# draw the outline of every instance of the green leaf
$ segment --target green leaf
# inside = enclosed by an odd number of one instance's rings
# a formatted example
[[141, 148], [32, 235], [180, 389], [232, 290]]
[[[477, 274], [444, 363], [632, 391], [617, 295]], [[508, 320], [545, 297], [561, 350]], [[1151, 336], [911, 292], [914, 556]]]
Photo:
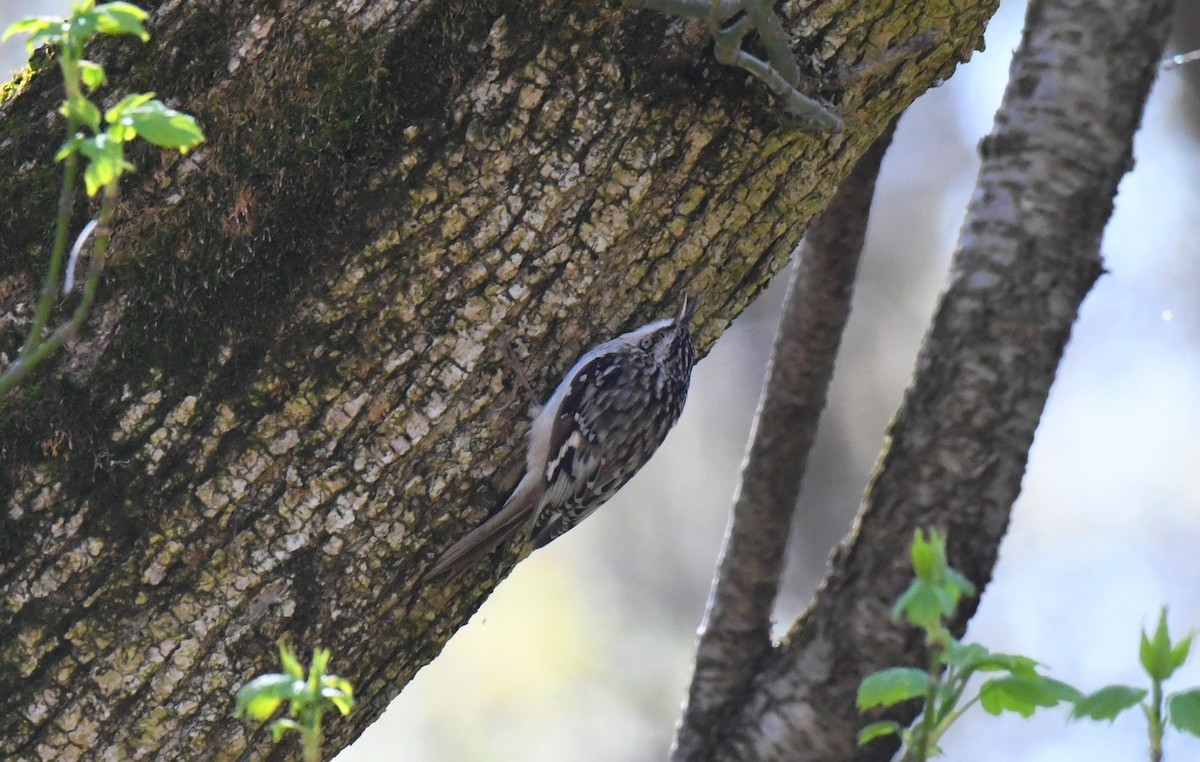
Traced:
[[1060, 702], [1074, 703], [1082, 699], [1083, 695], [1081, 691], [1071, 685], [1056, 679], [1038, 675], [1037, 679], [1044, 687], [1048, 695], [1056, 699]]
[[89, 90], [92, 91], [104, 84], [107, 80], [103, 67], [96, 63], [86, 60], [80, 60], [78, 63], [82, 80]]
[[132, 141], [136, 136], [136, 131], [130, 126], [123, 121], [114, 124], [110, 124], [106, 131], [109, 139], [114, 142], [124, 144]]
[[126, 112], [128, 110], [136, 108], [152, 100], [155, 94], [153, 91], [146, 93], [136, 93], [128, 95], [123, 98], [116, 104], [105, 112], [104, 118], [106, 122], [112, 124], [117, 123]]
[[976, 665], [982, 663], [993, 656], [983, 645], [976, 643], [967, 644], [956, 641], [952, 641], [942, 655], [942, 660], [946, 665], [962, 669], [977, 669]]
[[294, 720], [286, 718], [280, 718], [271, 724], [270, 729], [272, 736], [273, 742], [278, 743], [288, 730], [292, 730], [303, 733], [303, 727]]
[[79, 95], [69, 97], [60, 109], [61, 113], [75, 124], [87, 125], [93, 132], [99, 132], [100, 124], [100, 112], [98, 107], [88, 99]]
[[313, 657], [309, 672], [310, 680], [316, 681], [314, 684], [314, 689], [324, 675], [331, 655], [329, 649], [321, 648], [314, 649]]
[[1143, 630], [1140, 646], [1140, 661], [1147, 674], [1158, 681], [1167, 680], [1174, 671], [1172, 650], [1167, 623], [1167, 610], [1164, 606], [1160, 611], [1159, 622], [1152, 637], [1148, 637]]
[[1151, 642], [1144, 631], [1140, 635], [1139, 656], [1139, 660], [1147, 674], [1153, 676], [1153, 647]]
[[285, 674], [294, 679], [302, 681], [305, 677], [305, 671], [296, 657], [289, 647], [282, 640], [279, 644], [280, 658]]
[[283, 674], [271, 673], [254, 678], [237, 692], [235, 707], [235, 716], [244, 717], [260, 722], [269, 718], [285, 701], [290, 701], [303, 691], [303, 683]]
[[936, 585], [919, 578], [913, 580], [909, 587], [898, 599], [893, 609], [893, 616], [897, 618], [902, 616], [915, 626], [927, 629], [932, 628], [944, 618], [953, 614], [953, 608], [946, 610], [946, 599]]
[[898, 733], [901, 727], [895, 721], [882, 721], [873, 723], [867, 726], [860, 731], [857, 738], [857, 745], [862, 746], [877, 738], [884, 737]]
[[1188, 657], [1193, 636], [1191, 632], [1172, 648], [1170, 661], [1172, 673], [1180, 667]]
[[61, 161], [70, 155], [77, 152], [85, 138], [82, 133], [76, 133], [62, 145], [54, 157], [55, 161]]
[[954, 587], [943, 582], [933, 585], [941, 605], [941, 609], [945, 618], [949, 618], [954, 614], [961, 596], [958, 590]]
[[80, 3], [73, 6], [72, 13], [64, 25], [64, 33], [59, 43], [67, 59], [79, 60], [83, 46], [98, 30], [99, 19], [90, 3]]
[[88, 196], [94, 195], [101, 188], [118, 179], [125, 172], [134, 168], [124, 157], [123, 145], [119, 142], [112, 140], [106, 132], [79, 142], [79, 151], [89, 158], [89, 162], [84, 174]]
[[925, 531], [918, 528], [914, 533], [910, 549], [912, 564], [916, 578], [894, 606], [893, 613], [894, 618], [906, 617], [913, 624], [931, 632], [937, 622], [952, 617], [963, 595], [973, 595], [976, 587], [962, 574], [948, 565], [946, 557], [946, 535], [936, 530]]
[[343, 716], [348, 715], [354, 706], [354, 700], [352, 696], [340, 688], [325, 684], [321, 690], [321, 696], [335, 706]]
[[153, 99], [154, 93], [129, 94], [105, 113], [105, 118], [113, 127], [114, 138], [125, 142], [137, 135], [160, 147], [177, 149], [184, 153], [204, 140], [203, 132], [191, 116], [167, 107], [161, 102]]
[[54, 36], [61, 37], [61, 30], [64, 20], [61, 16], [30, 16], [22, 19], [8, 26], [0, 37], [0, 42], [5, 41], [14, 35], [24, 33], [32, 36], [27, 45], [31, 54], [36, 46], [32, 40], [47, 40], [55, 44], [58, 43]]
[[946, 565], [945, 556], [945, 536], [936, 530], [931, 530], [927, 538], [925, 531], [917, 528], [914, 533], [914, 537], [911, 547], [912, 565], [915, 573], [921, 580], [934, 581], [941, 577]]
[[321, 680], [324, 686], [340, 691], [349, 696], [353, 696], [353, 689], [352, 685], [348, 679], [335, 675], [327, 675]]
[[1076, 689], [1060, 681], [1037, 675], [1014, 675], [987, 680], [980, 688], [979, 696], [981, 704], [985, 710], [994, 715], [999, 714], [1004, 711], [1013, 711], [1026, 718], [1032, 715], [1037, 707], [1052, 707], [1063, 701], [1071, 702], [1076, 700], [1080, 695]]
[[1016, 675], [1035, 675], [1038, 662], [1026, 656], [992, 653], [980, 644], [965, 644], [952, 642], [943, 657], [945, 663], [965, 671], [981, 671], [985, 672], [1006, 671]]
[[30, 16], [10, 25], [0, 37], [0, 42], [7, 40], [10, 36], [20, 33], [26, 33], [30, 35], [25, 45], [28, 54], [32, 55], [37, 48], [44, 43], [56, 46], [63, 45], [69, 26], [65, 18], [57, 16]]
[[127, 108], [118, 123], [131, 127], [137, 134], [158, 147], [177, 149], [184, 153], [204, 140], [204, 135], [192, 116], [168, 108], [159, 101], [155, 100], [139, 106]]
[[929, 686], [929, 674], [921, 669], [902, 667], [891, 667], [868, 675], [859, 686], [857, 694], [857, 706], [860, 711], [879, 706], [887, 707], [914, 698], [924, 696]]
[[1096, 691], [1077, 701], [1070, 715], [1071, 720], [1082, 718], [1113, 721], [1116, 716], [1141, 702], [1147, 695], [1147, 690], [1123, 685], [1110, 685]]
[[139, 7], [126, 2], [111, 2], [96, 6], [94, 11], [97, 21], [97, 30], [103, 34], [129, 34], [138, 36], [143, 42], [149, 40], [149, 35], [142, 23], [147, 17], [147, 13]]
[[945, 574], [947, 584], [951, 586], [960, 595], [973, 596], [976, 591], [974, 584], [957, 570], [952, 567], [947, 566]]
[[1001, 670], [1006, 669], [1015, 675], [1024, 676], [1036, 676], [1036, 669], [1039, 665], [1038, 661], [1022, 655], [993, 654], [988, 666], [980, 666], [979, 670], [989, 670], [994, 669]]
[[160, 147], [177, 149], [183, 154], [205, 140], [204, 134], [192, 116], [168, 108], [152, 118], [136, 118], [133, 125], [140, 136]]
[[1169, 722], [1178, 729], [1194, 736], [1200, 736], [1200, 689], [1194, 689], [1174, 694], [1168, 698]]

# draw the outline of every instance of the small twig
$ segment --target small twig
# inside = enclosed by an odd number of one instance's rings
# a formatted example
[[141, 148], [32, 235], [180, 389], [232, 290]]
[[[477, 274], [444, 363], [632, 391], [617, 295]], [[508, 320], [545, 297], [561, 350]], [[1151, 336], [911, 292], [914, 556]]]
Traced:
[[[204, 141], [203, 132], [190, 115], [171, 109], [148, 93], [130, 94], [105, 111], [85, 96], [84, 87], [91, 91], [106, 82], [102, 65], [82, 59], [86, 41], [96, 35], [131, 35], [147, 41], [149, 34], [141, 23], [149, 14], [131, 3], [109, 3], [75, 2], [70, 17], [30, 16], [9, 27], [1, 37], [19, 33], [31, 35], [26, 44], [30, 54], [39, 43], [54, 47], [62, 75], [65, 97], [60, 112], [67, 118], [67, 139], [54, 158], [66, 162], [60, 195], [51, 257], [37, 302], [29, 334], [16, 361], [0, 377], [0, 396], [15, 387], [29, 372], [80, 329], [94, 300], [109, 235], [108, 223], [114, 210], [120, 176], [134, 168], [125, 158], [125, 144], [139, 136], [158, 146], [186, 151]], [[84, 294], [70, 320], [59, 327], [44, 342], [42, 337], [54, 309], [75, 193], [80, 153], [90, 160], [84, 178], [89, 197], [103, 191], [98, 237]], [[89, 223], [77, 239], [70, 255], [64, 293], [73, 290], [76, 261], [96, 223]], [[0, 397], [0, 410], [6, 402]]]
[[[30, 357], [42, 341], [42, 333], [49, 321], [56, 294], [74, 201], [78, 166], [78, 156], [71, 152], [64, 160], [64, 175], [56, 218], [54, 243], [50, 261], [38, 300], [33, 323], [17, 364]], [[82, 95], [82, 86], [78, 65], [79, 54], [67, 46], [62, 49], [59, 59], [60, 69], [63, 75], [64, 88], [68, 99]], [[80, 123], [67, 111], [67, 136], [75, 135], [80, 128]]]
[[824, 130], [836, 132], [844, 128], [844, 122], [814, 99], [805, 95], [790, 85], [781, 74], [765, 62], [742, 50], [736, 50], [734, 60], [735, 64], [761, 81], [776, 95], [783, 99], [787, 111], [805, 121]]
[[[800, 92], [797, 87], [803, 75], [791, 49], [789, 37], [780, 18], [774, 9], [774, 0], [624, 0], [625, 5], [632, 8], [649, 9], [664, 13], [703, 21], [708, 24], [715, 43], [714, 54], [720, 63], [741, 68], [764, 83], [776, 95], [782, 99], [786, 110], [807, 124], [823, 131], [840, 131], [844, 126], [843, 121], [818, 101]], [[756, 30], [767, 52], [768, 61], [764, 61], [742, 50], [742, 43], [749, 32]], [[727, 27], [720, 26], [739, 14], [744, 14]]]
[[64, 279], [63, 291], [64, 295], [69, 294], [73, 290], [74, 282], [74, 274], [77, 261], [80, 253], [88, 238], [97, 226], [98, 220], [91, 220], [83, 229], [77, 238], [68, 257], [67, 267]]
[[800, 68], [791, 50], [789, 37], [784, 29], [781, 18], [772, 10], [773, 0], [769, 0], [749, 9], [749, 15], [753, 17], [758, 34], [767, 51], [771, 67], [794, 89], [798, 87], [801, 76]]
[[1200, 50], [1195, 50], [1184, 54], [1178, 54], [1163, 61], [1161, 66], [1165, 70], [1170, 70], [1186, 64], [1200, 59]]
[[939, 684], [937, 677], [940, 673], [940, 665], [938, 652], [937, 648], [930, 648], [927, 666], [927, 672], [929, 676], [929, 682], [925, 698], [926, 711], [921, 719], [921, 731], [918, 737], [918, 744], [916, 750], [909, 750], [916, 754], [916, 759], [921, 762], [925, 762], [929, 756], [936, 718], [933, 710], [936, 705], [937, 692]]
[[42, 341], [42, 334], [48, 322], [58, 290], [58, 281], [60, 274], [75, 194], [78, 164], [78, 156], [72, 153], [64, 161], [64, 177], [60, 192], [59, 203], [55, 227], [55, 235], [51, 258], [43, 283], [36, 308], [34, 319], [20, 357], [18, 363], [34, 352]]
[[109, 224], [116, 205], [118, 186], [115, 181], [105, 186], [102, 204], [96, 232], [96, 240], [88, 276], [81, 299], [69, 320], [61, 325], [31, 351], [24, 352], [0, 377], [0, 410], [6, 403], [2, 396], [16, 386], [32, 369], [74, 337], [85, 322], [97, 292], [99, 280], [105, 263], [105, 256], [111, 232]]

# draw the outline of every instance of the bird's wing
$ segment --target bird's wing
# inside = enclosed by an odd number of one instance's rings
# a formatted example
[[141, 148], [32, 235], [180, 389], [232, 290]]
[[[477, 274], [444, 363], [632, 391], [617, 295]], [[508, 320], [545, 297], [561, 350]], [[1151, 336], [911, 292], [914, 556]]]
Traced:
[[[572, 384], [559, 407], [553, 423], [545, 473], [546, 491], [542, 506], [561, 506], [559, 510], [542, 510], [534, 529], [534, 548], [541, 547], [573, 526], [605, 502], [632, 474], [624, 471], [625, 434], [630, 427], [618, 425], [622, 419], [629, 421], [646, 402], [635, 386], [626, 383], [626, 375], [635, 371], [622, 356], [609, 352], [593, 358], [574, 374]], [[609, 393], [614, 387], [622, 387], [622, 394]], [[601, 441], [599, 433], [603, 432], [609, 441]]]

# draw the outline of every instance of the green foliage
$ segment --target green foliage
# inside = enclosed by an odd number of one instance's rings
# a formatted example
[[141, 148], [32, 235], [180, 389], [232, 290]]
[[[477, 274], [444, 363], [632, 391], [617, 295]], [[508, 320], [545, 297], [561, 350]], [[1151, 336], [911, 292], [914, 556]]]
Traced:
[[47, 44], [60, 49], [64, 56], [69, 56], [78, 62], [84, 43], [97, 34], [129, 34], [137, 36], [144, 42], [150, 38], [142, 23], [147, 17], [147, 12], [127, 2], [113, 2], [95, 6], [93, 0], [78, 0], [72, 4], [72, 15], [66, 19], [56, 16], [40, 16], [28, 17], [12, 24], [0, 38], [1, 42], [16, 34], [29, 34], [30, 38], [26, 42], [27, 51], [31, 55], [37, 47]]
[[[945, 534], [917, 530], [911, 546], [911, 560], [915, 577], [893, 607], [893, 617], [923, 630], [930, 653], [929, 668], [891, 667], [865, 677], [856, 695], [859, 709], [885, 708], [919, 698], [923, 700], [923, 717], [908, 730], [891, 721], [873, 723], [859, 732], [858, 742], [861, 746], [877, 738], [898, 734], [905, 746], [905, 760], [924, 760], [941, 753], [936, 743], [959, 716], [977, 702], [992, 715], [1007, 711], [1028, 717], [1041, 708], [1078, 700], [1081, 694], [1071, 686], [1038, 673], [1038, 663], [1026, 656], [992, 653], [978, 643], [963, 644], [953, 637], [946, 624], [954, 615], [963, 596], [975, 595], [975, 586], [947, 562]], [[976, 694], [967, 698], [968, 682], [978, 673], [999, 673], [981, 683]]]
[[895, 734], [900, 733], [902, 729], [899, 724], [893, 721], [880, 721], [868, 725], [859, 732], [857, 739], [859, 746], [864, 745], [875, 739]]
[[[96, 5], [93, 0], [75, 0], [70, 17], [30, 16], [7, 27], [0, 41], [17, 34], [29, 34], [26, 46], [31, 55], [41, 44], [55, 48], [64, 83], [65, 99], [59, 111], [66, 118], [68, 137], [54, 158], [64, 164], [63, 186], [55, 224], [54, 245], [29, 334], [19, 357], [0, 377], [0, 396], [7, 392], [79, 330], [87, 316], [94, 299], [107, 248], [110, 220], [117, 201], [120, 178], [135, 167], [125, 159], [125, 144], [140, 137], [157, 146], [187, 152], [205, 139], [194, 118], [154, 100], [154, 93], [130, 94], [105, 112], [87, 96], [108, 82], [102, 66], [83, 58], [84, 45], [95, 35], [133, 35], [145, 42], [150, 37], [143, 24], [147, 12], [127, 2], [113, 2]], [[81, 299], [70, 319], [47, 336], [43, 335], [49, 321], [63, 263], [80, 155], [85, 158], [84, 181], [89, 197], [103, 191], [98, 224], [84, 229], [97, 231], [90, 270]], [[85, 235], [81, 235], [71, 259], [81, 249]]]
[[[1190, 655], [1191, 632], [1175, 643], [1170, 636], [1164, 607], [1153, 633], [1141, 633], [1138, 661], [1152, 682], [1150, 689], [1112, 684], [1086, 696], [1070, 685], [1041, 674], [1036, 661], [1025, 656], [993, 653], [980, 644], [959, 642], [946, 627], [963, 596], [975, 594], [974, 585], [947, 563], [945, 534], [917, 530], [911, 546], [911, 560], [915, 577], [893, 607], [893, 617], [923, 630], [930, 655], [928, 668], [892, 667], [868, 675], [859, 686], [856, 702], [860, 711], [890, 707], [919, 698], [923, 701], [922, 716], [907, 730], [894, 721], [873, 722], [858, 733], [860, 746], [879, 738], [898, 734], [905, 748], [904, 760], [925, 760], [940, 753], [937, 743], [952, 723], [976, 702], [991, 715], [1009, 711], [1028, 719], [1036, 710], [1064, 703], [1074, 704], [1070, 717], [1110, 721], [1133, 706], [1140, 706], [1148, 721], [1151, 762], [1162, 760], [1162, 739], [1166, 725], [1200, 737], [1200, 688], [1179, 692], [1164, 697], [1162, 683], [1173, 675]], [[996, 673], [981, 682], [976, 693], [968, 698], [967, 684], [976, 674]]]
[[979, 695], [981, 706], [991, 714], [997, 715], [1004, 711], [1012, 711], [1026, 718], [1030, 717], [1038, 707], [1052, 707], [1061, 702], [1074, 702], [1082, 696], [1078, 690], [1060, 681], [1034, 673], [1029, 674], [1014, 674], [986, 681], [980, 686]]
[[916, 577], [893, 607], [893, 618], [906, 619], [913, 625], [932, 633], [940, 627], [942, 621], [952, 616], [963, 595], [975, 595], [975, 586], [960, 573], [948, 565], [946, 558], [945, 535], [934, 530], [927, 538], [923, 531], [917, 530], [911, 548], [911, 560]]
[[[193, 117], [169, 108], [153, 98], [155, 93], [130, 94], [102, 115], [108, 127], [102, 129], [101, 109], [83, 93], [94, 91], [107, 82], [107, 75], [99, 64], [83, 59], [83, 46], [95, 34], [134, 35], [145, 41], [150, 37], [142, 23], [147, 17], [146, 12], [131, 3], [114, 2], [97, 5], [91, 0], [76, 0], [69, 18], [50, 16], [28, 17], [9, 26], [0, 39], [5, 40], [16, 34], [29, 34], [26, 46], [31, 55], [39, 45], [48, 44], [57, 49], [66, 87], [66, 99], [59, 110], [68, 120], [70, 136], [54, 157], [60, 162], [80, 151], [90, 162], [84, 176], [88, 195], [94, 195], [102, 188], [118, 181], [123, 173], [134, 169], [124, 158], [124, 145], [139, 136], [157, 146], [186, 152], [204, 140], [203, 134]], [[86, 128], [89, 135], [78, 129]]]
[[93, 195], [100, 189], [118, 181], [123, 174], [135, 168], [124, 157], [124, 145], [139, 136], [160, 147], [177, 149], [184, 153], [203, 140], [203, 135], [193, 118], [168, 107], [153, 98], [153, 92], [127, 96], [103, 114], [103, 119], [109, 126], [100, 132], [100, 111], [87, 99], [68, 100], [64, 113], [69, 119], [89, 127], [95, 133], [91, 137], [77, 132], [56, 153], [55, 158], [60, 161], [78, 151], [90, 160], [84, 175], [88, 194]]
[[862, 710], [877, 706], [889, 706], [924, 695], [929, 684], [930, 678], [928, 673], [921, 669], [901, 667], [893, 667], [870, 674], [862, 682], [857, 693], [857, 706]]
[[1193, 634], [1189, 633], [1177, 642], [1172, 642], [1167, 623], [1167, 608], [1161, 609], [1156, 628], [1152, 634], [1140, 633], [1139, 662], [1152, 683], [1149, 690], [1122, 685], [1107, 685], [1080, 700], [1071, 714], [1071, 719], [1112, 720], [1125, 711], [1139, 705], [1147, 721], [1151, 760], [1161, 760], [1163, 738], [1167, 724], [1195, 736], [1200, 736], [1200, 689], [1191, 689], [1164, 696], [1163, 683], [1172, 676], [1186, 660], [1189, 655]]
[[1167, 699], [1170, 723], [1178, 729], [1200, 738], [1200, 689], [1192, 689], [1191, 690], [1175, 693]]
[[1165, 607], [1161, 611], [1158, 625], [1152, 637], [1148, 637], [1143, 630], [1141, 637], [1139, 657], [1141, 664], [1148, 675], [1153, 679], [1163, 681], [1170, 678], [1187, 657], [1192, 637], [1191, 632], [1175, 645], [1171, 643], [1166, 619], [1167, 611]]
[[1077, 702], [1071, 714], [1072, 718], [1085, 718], [1111, 721], [1122, 712], [1140, 703], [1148, 694], [1148, 690], [1121, 685], [1110, 685], [1082, 698]]
[[237, 717], [257, 722], [268, 720], [282, 705], [287, 704], [287, 717], [277, 719], [270, 726], [273, 740], [277, 742], [289, 731], [300, 732], [304, 743], [304, 757], [307, 762], [314, 762], [321, 758], [322, 718], [325, 712], [335, 708], [343, 716], [349, 714], [354, 704], [352, 687], [349, 681], [336, 675], [326, 674], [330, 653], [327, 649], [316, 649], [307, 674], [295, 655], [285, 643], [278, 644], [283, 673], [271, 673], [257, 676], [237, 692], [235, 710]]

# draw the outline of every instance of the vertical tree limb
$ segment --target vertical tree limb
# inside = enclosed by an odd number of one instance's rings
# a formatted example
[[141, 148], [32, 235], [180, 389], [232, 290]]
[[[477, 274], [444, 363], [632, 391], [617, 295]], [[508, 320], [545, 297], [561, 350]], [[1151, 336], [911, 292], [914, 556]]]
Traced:
[[[1168, 31], [1171, 0], [1033, 0], [994, 131], [980, 146], [984, 161], [952, 266], [950, 279], [917, 362], [915, 378], [890, 429], [887, 447], [871, 482], [853, 534], [834, 556], [833, 566], [813, 604], [781, 644], [759, 660], [751, 694], [707, 758], [726, 760], [887, 760], [895, 751], [894, 741], [856, 750], [854, 736], [865, 721], [853, 705], [861, 677], [885, 665], [922, 663], [924, 647], [919, 638], [892, 625], [889, 607], [908, 581], [906, 547], [915, 527], [935, 527], [949, 531], [951, 561], [982, 588], [990, 577], [1023, 476], [1029, 449], [1079, 306], [1103, 268], [1098, 248], [1119, 181], [1132, 164], [1132, 142]], [[960, 633], [974, 608], [967, 606], [955, 626]], [[915, 708], [891, 716], [903, 723], [913, 720]]]
[[814, 221], [797, 252], [795, 269], [784, 305], [745, 464], [698, 643], [695, 672], [671, 754], [673, 761], [704, 759], [722, 725], [747, 694], [761, 658], [771, 650], [770, 623], [783, 569], [790, 528], [806, 461], [815, 437], [850, 305], [878, 170], [895, 129], [892, 123], [861, 158], [820, 217]]

